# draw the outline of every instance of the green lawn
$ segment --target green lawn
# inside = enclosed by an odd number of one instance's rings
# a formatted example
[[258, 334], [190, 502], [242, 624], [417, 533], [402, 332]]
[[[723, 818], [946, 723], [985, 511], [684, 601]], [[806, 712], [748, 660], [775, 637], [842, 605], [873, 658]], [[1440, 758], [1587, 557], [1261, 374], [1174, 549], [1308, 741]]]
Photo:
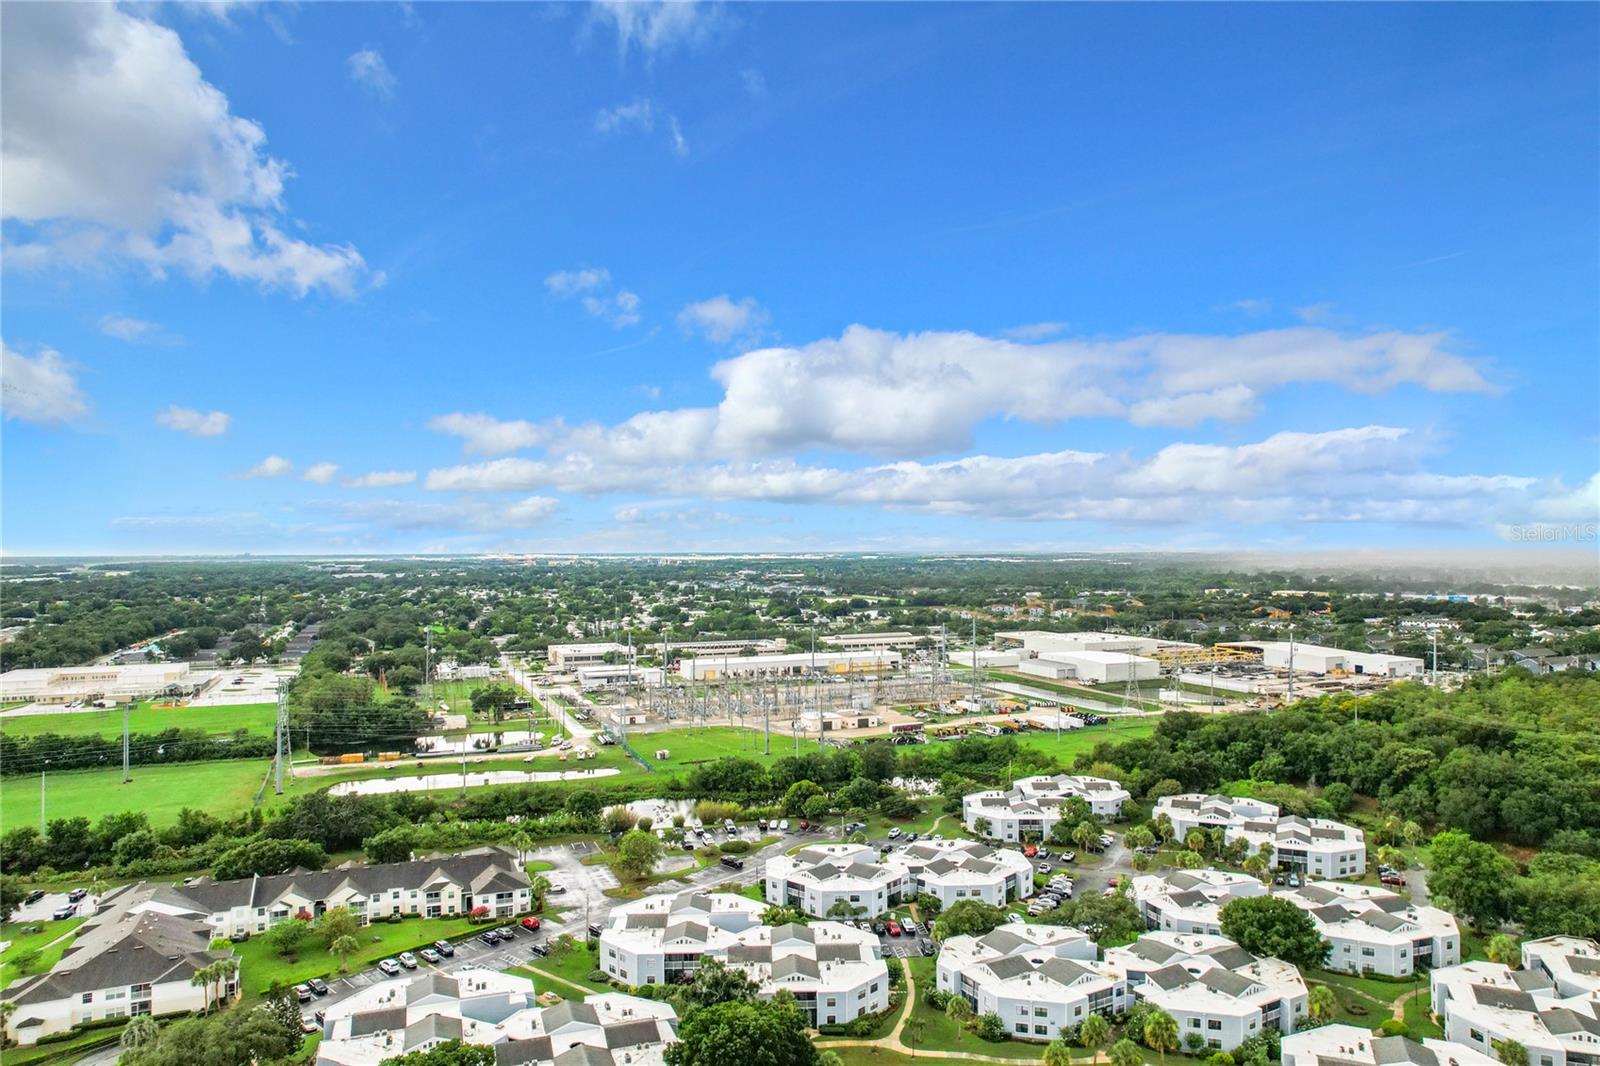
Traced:
[[[129, 714], [129, 730], [135, 734], [156, 733], [168, 728], [205, 729], [214, 733], [230, 733], [241, 728], [258, 735], [271, 736], [276, 718], [276, 704], [255, 704], [220, 707], [160, 707], [144, 700]], [[0, 730], [14, 736], [31, 736], [46, 733], [76, 736], [95, 735], [120, 737], [123, 727], [123, 712], [119, 709], [100, 711], [63, 712], [46, 715], [0, 715]]]
[[[663, 770], [681, 769], [686, 766], [732, 756], [741, 756], [766, 763], [794, 753], [794, 739], [791, 733], [774, 728], [771, 735], [772, 755], [766, 755], [763, 731], [759, 728], [726, 726], [630, 734], [628, 738], [630, 744], [648, 764]], [[656, 761], [654, 752], [663, 748], [669, 751], [669, 759]], [[806, 747], [807, 738], [801, 737], [802, 751], [815, 750], [815, 737], [810, 738], [810, 748]]]
[[[266, 936], [259, 936], [235, 945], [240, 962], [245, 1000], [259, 999], [275, 982], [290, 985], [316, 977], [332, 977], [339, 973], [339, 960], [328, 953], [317, 939], [311, 939], [295, 961], [285, 960], [276, 954]], [[349, 966], [352, 973], [405, 950], [418, 950], [437, 939], [452, 939], [479, 928], [464, 916], [434, 919], [409, 919], [393, 924], [381, 922], [361, 929], [356, 936], [362, 949], [350, 958]]]
[[[72, 942], [72, 936], [53, 943], [83, 923], [83, 917], [59, 921], [49, 921], [28, 923], [8, 922], [0, 926], [0, 941], [10, 941], [9, 945], [0, 956], [0, 989], [19, 977], [46, 972], [58, 961], [61, 955]], [[32, 950], [41, 952], [31, 965], [24, 969], [14, 960]], [[22, 933], [20, 929], [39, 927], [38, 933]]]
[[[607, 982], [591, 980], [589, 975], [599, 967], [598, 956], [581, 941], [577, 941], [572, 948], [563, 952], [557, 951], [544, 958], [530, 957], [528, 966], [555, 976], [570, 985], [579, 988], [585, 993], [614, 991]], [[550, 981], [541, 974], [531, 974], [538, 988], [546, 991]]]
[[1064, 730], [1058, 735], [1052, 731], [1033, 730], [1017, 736], [1019, 745], [1046, 752], [1067, 765], [1079, 755], [1091, 753], [1100, 743], [1117, 743], [1149, 736], [1154, 732], [1158, 718], [1136, 718], [1126, 720], [1112, 719], [1104, 725], [1087, 726], [1079, 729]]
[[[157, 826], [174, 823], [182, 807], [198, 808], [223, 816], [249, 807], [269, 768], [270, 760], [244, 759], [132, 768], [132, 782], [124, 786], [120, 767], [113, 769], [51, 773], [46, 780], [46, 813], [49, 818], [84, 816], [93, 818], [126, 810], [143, 810]], [[0, 816], [8, 825], [33, 821], [39, 810], [40, 778], [31, 774], [0, 778]]]
[[1413, 1039], [1443, 1038], [1443, 1029], [1431, 1018], [1431, 993], [1425, 986], [1419, 994], [1406, 1001], [1403, 1008], [1404, 1020]]
[[1036, 1060], [1042, 1057], [1044, 1045], [1018, 1041], [988, 1042], [958, 1025], [942, 1012], [934, 1009], [927, 1003], [927, 994], [937, 989], [935, 958], [916, 957], [909, 960], [913, 980], [918, 990], [911, 1017], [922, 1021], [924, 1026], [922, 1040], [916, 1046], [918, 1051], [997, 1056], [1022, 1060]]

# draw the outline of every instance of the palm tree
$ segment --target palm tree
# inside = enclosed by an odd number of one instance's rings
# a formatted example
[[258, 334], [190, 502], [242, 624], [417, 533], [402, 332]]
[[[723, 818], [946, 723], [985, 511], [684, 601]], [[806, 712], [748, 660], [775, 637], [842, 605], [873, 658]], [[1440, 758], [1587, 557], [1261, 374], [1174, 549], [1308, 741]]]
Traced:
[[340, 972], [348, 972], [348, 958], [359, 950], [359, 944], [354, 937], [346, 935], [336, 938], [329, 946], [329, 950], [340, 959]]
[[1109, 1038], [1111, 1031], [1110, 1024], [1104, 1016], [1099, 1014], [1090, 1014], [1080, 1026], [1078, 1040], [1080, 1044], [1090, 1051], [1092, 1059]]
[[1141, 853], [1136, 853], [1131, 860], [1131, 864], [1134, 870], [1139, 873], [1146, 873], [1151, 869], [1154, 863], [1153, 857], [1147, 854]]
[[216, 973], [215, 979], [218, 987], [217, 998], [219, 1002], [227, 998], [226, 987], [229, 980], [239, 972], [240, 964], [239, 959], [231, 957], [217, 961], [214, 965]]
[[1402, 826], [1400, 832], [1402, 841], [1408, 846], [1415, 847], [1420, 845], [1426, 838], [1425, 830], [1418, 822], [1408, 820]]
[[1132, 1040], [1122, 1038], [1109, 1048], [1108, 1057], [1111, 1066], [1143, 1066], [1143, 1056]]
[[1316, 1024], [1331, 1020], [1338, 1008], [1338, 1002], [1333, 990], [1326, 985], [1315, 985], [1309, 990], [1307, 1004], [1309, 1019]]
[[1185, 850], [1177, 853], [1174, 860], [1177, 867], [1188, 869], [1197, 868], [1204, 865], [1204, 858], [1199, 852], [1192, 850]]
[[1086, 820], [1076, 824], [1071, 833], [1071, 838], [1080, 848], [1086, 850], [1100, 839], [1100, 830], [1091, 822]]
[[903, 1041], [911, 1050], [911, 1057], [915, 1058], [915, 1046], [922, 1041], [926, 1025], [926, 1020], [919, 1016], [913, 1016], [906, 1023], [903, 1030]]
[[1128, 842], [1136, 848], [1146, 848], [1154, 845], [1157, 837], [1147, 825], [1138, 825], [1128, 832], [1127, 837]]
[[530, 882], [531, 896], [535, 910], [542, 910], [547, 895], [552, 884], [550, 880], [542, 875], [535, 875]]
[[1485, 949], [1485, 954], [1490, 961], [1515, 968], [1520, 961], [1520, 951], [1517, 939], [1507, 934], [1495, 934], [1489, 941]]
[[212, 998], [212, 987], [215, 981], [216, 963], [212, 963], [196, 969], [190, 980], [190, 986], [202, 988], [204, 997], [202, 1013], [206, 1013], [210, 1009]]
[[1175, 828], [1169, 816], [1163, 813], [1154, 820], [1155, 831], [1162, 840], [1170, 842], [1175, 836]]
[[120, 1048], [125, 1051], [130, 1051], [150, 1044], [159, 1038], [159, 1025], [150, 1015], [140, 1015], [130, 1020], [124, 1028], [119, 1038]]
[[516, 849], [517, 855], [517, 860], [519, 864], [527, 862], [526, 855], [533, 850], [534, 842], [526, 831], [520, 829], [508, 840], [512, 847]]
[[1157, 1051], [1160, 1061], [1164, 1064], [1166, 1050], [1177, 1050], [1179, 1043], [1179, 1028], [1175, 1019], [1165, 1011], [1155, 1010], [1150, 1013], [1146, 1020], [1143, 1035], [1148, 1046]]
[[1205, 831], [1197, 828], [1191, 830], [1184, 835], [1184, 844], [1190, 850], [1198, 853], [1203, 852], [1208, 843], [1208, 837]]
[[973, 1014], [972, 1006], [965, 998], [959, 995], [954, 995], [948, 1002], [945, 1011], [947, 1017], [958, 1026], [958, 1036], [960, 1029], [964, 1029]]
[[1072, 1066], [1072, 1056], [1070, 1047], [1065, 1041], [1058, 1037], [1047, 1045], [1043, 1055], [1044, 1066]]

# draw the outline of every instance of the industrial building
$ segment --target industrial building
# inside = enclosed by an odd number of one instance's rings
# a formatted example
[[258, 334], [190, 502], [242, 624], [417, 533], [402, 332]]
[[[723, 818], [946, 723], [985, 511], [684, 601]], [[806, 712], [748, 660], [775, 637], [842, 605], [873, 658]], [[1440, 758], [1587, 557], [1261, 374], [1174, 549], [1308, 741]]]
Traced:
[[819, 641], [830, 646], [852, 651], [875, 650], [913, 650], [923, 638], [911, 633], [901, 631], [894, 632], [855, 634], [836, 634], [819, 637]]
[[663, 683], [664, 671], [658, 667], [639, 667], [627, 662], [580, 666], [573, 671], [581, 690], [603, 689], [619, 685], [633, 684], [657, 687]]
[[1351, 674], [1396, 678], [1421, 676], [1424, 665], [1423, 659], [1396, 655], [1345, 650], [1289, 641], [1238, 641], [1218, 643], [1218, 648], [1229, 648], [1261, 654], [1263, 667], [1286, 670], [1292, 666], [1295, 672], [1316, 675]]
[[892, 671], [900, 667], [900, 654], [892, 651], [846, 651], [810, 654], [804, 653], [778, 655], [703, 657], [681, 659], [676, 666], [677, 674], [686, 680], [713, 681], [726, 678], [745, 678], [803, 676], [813, 674], [874, 674]]
[[202, 681], [191, 673], [188, 663], [172, 663], [17, 669], [0, 673], [0, 702], [25, 701], [40, 704], [59, 705], [100, 700], [126, 701], [165, 695], [190, 696]]
[[1020, 647], [1026, 657], [1034, 657], [1056, 652], [1074, 652], [1090, 650], [1148, 655], [1162, 649], [1199, 649], [1199, 645], [1182, 642], [1098, 631], [1060, 632], [1034, 630], [999, 631], [995, 635], [996, 646], [1001, 649]]
[[629, 656], [628, 646], [615, 642], [593, 642], [591, 643], [555, 644], [548, 646], [547, 655], [549, 665], [555, 670], [571, 670], [577, 667], [605, 664], [609, 655], [614, 661], [625, 661]]
[[1160, 664], [1154, 659], [1118, 651], [1080, 650], [1072, 651], [1045, 652], [1034, 658], [1020, 660], [1016, 667], [1018, 673], [1050, 680], [1074, 680], [1092, 684], [1116, 683], [1157, 679], [1160, 673]]

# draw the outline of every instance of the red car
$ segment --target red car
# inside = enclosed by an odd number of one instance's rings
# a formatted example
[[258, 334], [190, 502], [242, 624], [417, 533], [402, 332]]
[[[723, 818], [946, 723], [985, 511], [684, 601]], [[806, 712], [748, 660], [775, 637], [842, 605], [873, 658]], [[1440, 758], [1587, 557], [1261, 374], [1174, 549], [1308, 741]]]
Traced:
[[886, 931], [888, 935], [899, 937], [903, 931], [897, 921], [891, 919], [886, 924]]
[[1385, 875], [1380, 878], [1380, 882], [1385, 886], [1398, 887], [1406, 887], [1406, 879], [1397, 875]]
[[1028, 844], [1023, 846], [1023, 854], [1030, 859], [1037, 855], [1038, 849], [1036, 845]]
[[521, 926], [531, 931], [538, 931], [541, 927], [541, 920], [537, 917], [523, 917], [520, 922]]
[[801, 831], [809, 831], [811, 827], [809, 821], [802, 821], [798, 824]]

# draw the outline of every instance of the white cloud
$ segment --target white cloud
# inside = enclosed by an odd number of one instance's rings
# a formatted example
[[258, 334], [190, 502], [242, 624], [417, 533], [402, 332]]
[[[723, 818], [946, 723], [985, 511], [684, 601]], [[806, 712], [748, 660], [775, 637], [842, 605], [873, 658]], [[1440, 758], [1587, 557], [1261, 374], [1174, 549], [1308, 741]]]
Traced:
[[616, 33], [619, 54], [624, 57], [636, 47], [648, 57], [683, 47], [694, 47], [708, 41], [720, 21], [717, 7], [692, 0], [597, 0], [592, 9], [591, 20], [610, 26]]
[[653, 101], [648, 98], [639, 98], [627, 104], [602, 110], [596, 115], [595, 128], [598, 132], [607, 134], [620, 132], [630, 129], [649, 131], [654, 127], [655, 111]]
[[15, 228], [4, 249], [14, 265], [37, 267], [58, 264], [95, 268], [115, 260], [134, 260], [159, 277], [174, 268], [200, 279], [219, 274], [302, 295], [316, 289], [351, 295], [368, 273], [363, 257], [350, 245], [312, 244], [286, 234], [298, 222], [286, 216], [283, 194], [290, 167], [265, 152], [266, 135], [259, 124], [232, 114], [227, 97], [205, 80], [175, 31], [111, 4], [40, 4], [8, 7], [0, 53], [0, 91], [7, 103], [0, 153], [5, 178], [0, 213]]
[[364, 526], [375, 525], [398, 531], [440, 529], [476, 532], [496, 532], [540, 526], [559, 508], [559, 500], [544, 496], [529, 496], [507, 504], [471, 499], [450, 502], [420, 501], [396, 499], [375, 499], [318, 501], [314, 506], [335, 516], [339, 520]]
[[1226, 422], [1243, 422], [1255, 416], [1259, 410], [1254, 391], [1246, 385], [1232, 385], [1204, 392], [1152, 398], [1134, 403], [1128, 411], [1128, 421], [1137, 426], [1158, 426], [1191, 427], [1209, 419]]
[[390, 471], [375, 471], [343, 480], [344, 486], [352, 488], [381, 488], [396, 487], [413, 483], [418, 479], [415, 471], [388, 470]]
[[269, 455], [261, 463], [235, 476], [241, 479], [251, 479], [274, 478], [285, 476], [292, 472], [293, 466], [292, 462], [282, 456], [274, 455]]
[[1214, 310], [1235, 312], [1251, 317], [1259, 317], [1270, 312], [1272, 305], [1269, 300], [1260, 298], [1243, 298], [1219, 306]]
[[45, 425], [59, 425], [78, 420], [88, 413], [88, 405], [79, 389], [71, 366], [59, 353], [49, 348], [42, 348], [31, 359], [0, 342], [0, 415], [5, 420], [16, 420]]
[[768, 88], [763, 72], [755, 68], [746, 68], [741, 73], [741, 80], [748, 95], [753, 98], [758, 99], [764, 98], [768, 92]]
[[102, 317], [99, 322], [99, 329], [102, 334], [130, 343], [165, 342], [172, 339], [158, 324], [128, 316], [109, 314]]
[[637, 324], [642, 319], [639, 313], [640, 299], [636, 293], [626, 290], [620, 290], [611, 296], [584, 296], [581, 300], [581, 304], [586, 312], [592, 316], [607, 321], [615, 327], [620, 328]]
[[433, 417], [427, 423], [428, 428], [437, 432], [458, 436], [463, 439], [463, 451], [469, 454], [496, 455], [539, 445], [549, 438], [549, 430], [524, 420], [499, 420], [486, 414], [457, 412]]
[[377, 97], [388, 99], [393, 97], [397, 81], [382, 55], [376, 48], [366, 47], [352, 54], [345, 60], [350, 78]]
[[1008, 328], [1000, 331], [1000, 336], [1007, 339], [1025, 342], [1037, 341], [1058, 335], [1068, 329], [1068, 323], [1056, 321], [1045, 321]]
[[319, 462], [308, 467], [302, 474], [302, 480], [317, 484], [329, 484], [333, 482], [340, 468], [338, 464], [330, 462]]
[[677, 315], [677, 322], [683, 329], [698, 332], [714, 343], [725, 344], [735, 341], [750, 343], [759, 338], [770, 321], [770, 315], [757, 301], [749, 297], [734, 302], [726, 293], [686, 306]]
[[567, 297], [608, 287], [610, 283], [610, 273], [604, 268], [581, 268], [576, 270], [555, 272], [545, 277], [545, 285], [548, 291], [559, 297]]
[[689, 151], [688, 143], [681, 129], [677, 116], [669, 115], [667, 120], [668, 124], [669, 142], [674, 154], [681, 158], [686, 157]]
[[230, 426], [231, 416], [221, 411], [201, 412], [192, 408], [172, 405], [156, 415], [157, 423], [176, 431], [184, 432], [196, 437], [213, 437], [223, 435]]

